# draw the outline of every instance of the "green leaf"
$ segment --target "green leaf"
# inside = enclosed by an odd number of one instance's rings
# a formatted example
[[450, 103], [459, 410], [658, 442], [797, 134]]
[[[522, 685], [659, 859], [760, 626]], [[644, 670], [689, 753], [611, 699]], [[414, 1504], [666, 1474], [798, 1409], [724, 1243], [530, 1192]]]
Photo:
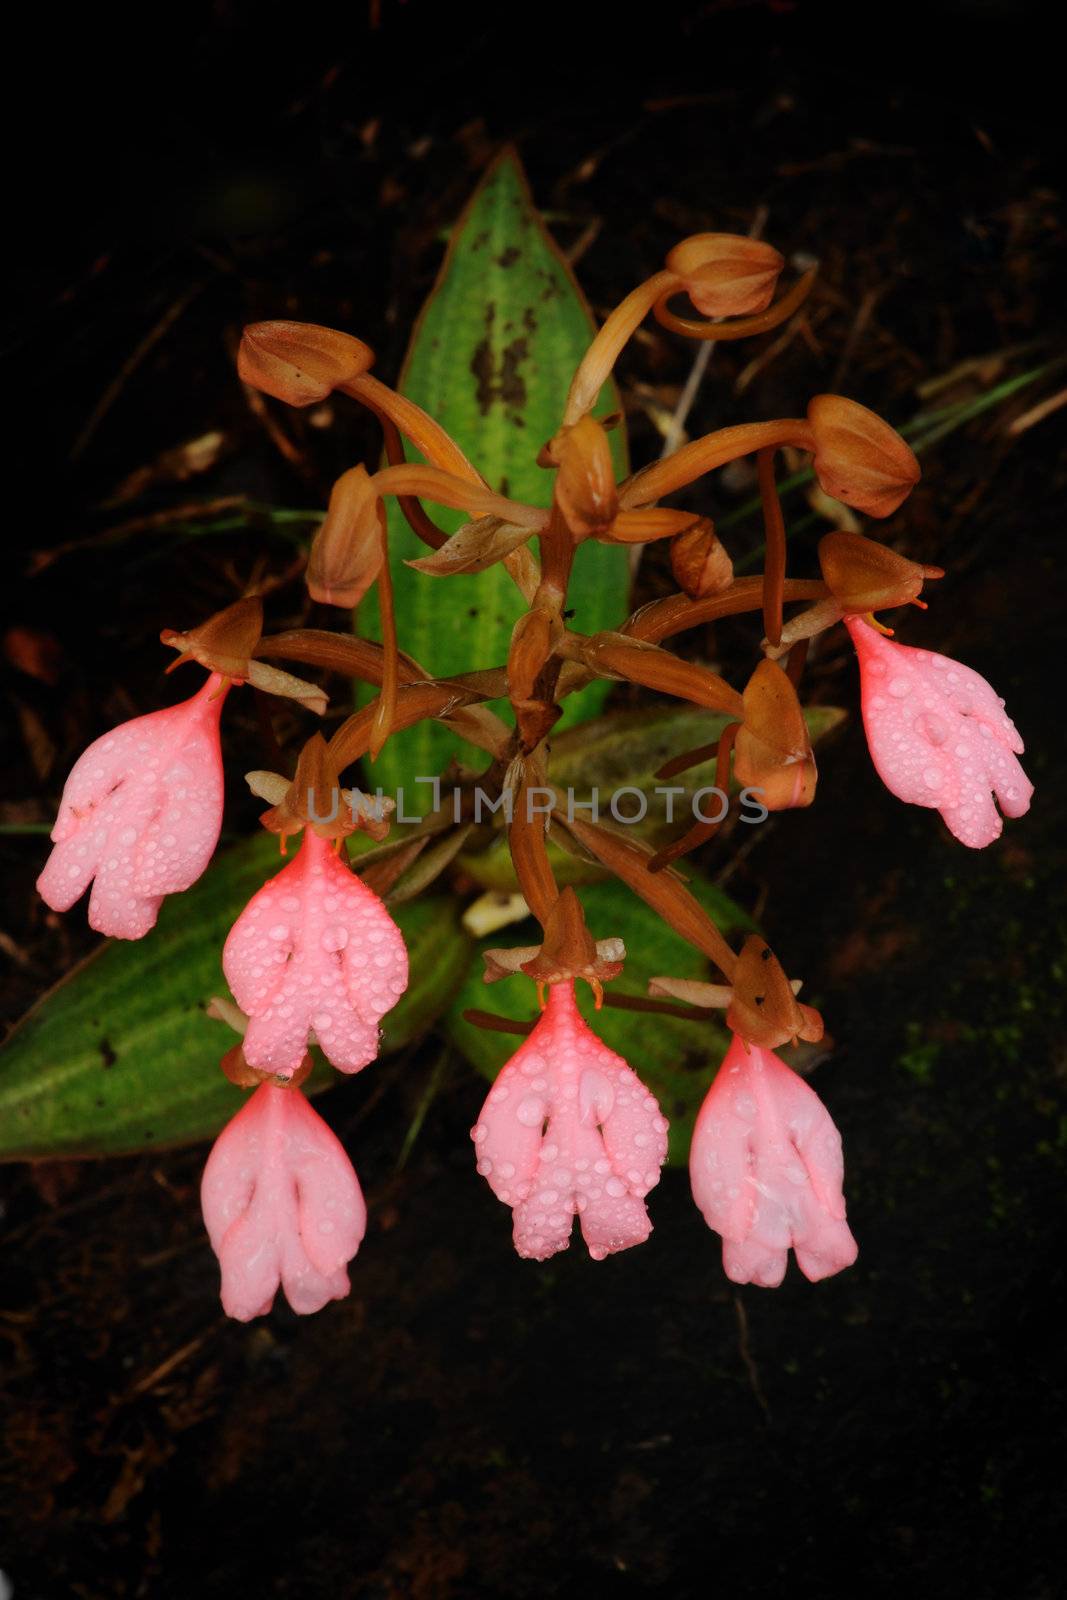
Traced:
[[[544, 507], [550, 503], [551, 474], [535, 464], [539, 449], [558, 429], [571, 376], [596, 331], [589, 310], [569, 267], [540, 220], [515, 151], [508, 149], [492, 164], [454, 229], [444, 264], [411, 338], [400, 387], [448, 430], [495, 490]], [[436, 676], [501, 665], [505, 661], [512, 628], [525, 606], [502, 565], [480, 574], [432, 579], [402, 564], [427, 552], [393, 503], [389, 509], [390, 552], [401, 646]], [[575, 628], [586, 633], [620, 625], [627, 609], [628, 561], [626, 549], [588, 542], [578, 549], [568, 600]], [[392, 737], [369, 771], [388, 794], [419, 775], [438, 774], [457, 747], [454, 736], [431, 722]], [[567, 701], [566, 722], [595, 716], [611, 686], [597, 682]], [[360, 610], [359, 630], [380, 638], [374, 594]], [[625, 435], [621, 426], [610, 435], [617, 476], [627, 472]], [[463, 513], [428, 507], [442, 527], [454, 532], [466, 519]], [[614, 384], [605, 386], [596, 409], [601, 414], [622, 409]]]
[[[18, 1025], [0, 1056], [0, 1158], [109, 1155], [209, 1139], [240, 1108], [243, 1092], [224, 1079], [217, 1062], [236, 1037], [224, 1025], [203, 1015], [210, 996], [227, 994], [219, 958], [225, 936], [248, 898], [278, 866], [278, 842], [265, 834], [221, 854], [194, 888], [165, 902], [156, 929], [142, 941], [106, 943], [48, 993]], [[411, 955], [411, 986], [383, 1023], [382, 1052], [401, 1048], [432, 1024], [468, 965], [472, 943], [458, 924], [458, 906], [446, 896], [432, 896], [394, 911]], [[336, 1074], [320, 1061], [307, 1087], [313, 1093], [336, 1082]]]
[[[578, 982], [579, 1007], [599, 1037], [627, 1061], [657, 1097], [670, 1123], [669, 1161], [677, 1165], [686, 1162], [694, 1119], [729, 1043], [727, 1032], [715, 1013], [697, 1023], [664, 1015], [604, 1008], [597, 1014], [589, 986]], [[622, 884], [615, 880], [590, 886], [581, 892], [587, 923], [595, 938], [622, 936], [628, 954], [623, 975], [609, 987], [611, 993], [646, 996], [648, 979], [659, 974], [707, 980], [709, 963]], [[462, 988], [444, 1018], [448, 1035], [474, 1067], [491, 1082], [522, 1041], [515, 1036], [481, 1029], [462, 1019], [465, 1008], [480, 1009], [518, 1020], [536, 1017], [536, 990], [533, 982], [519, 975], [486, 986], [481, 953], [484, 948], [536, 943], [537, 926], [528, 921], [482, 942]], [[693, 874], [688, 886], [724, 932], [753, 929], [752, 921], [727, 895]]]
[[[674, 826], [667, 824], [666, 797], [654, 793], [661, 784], [654, 774], [674, 755], [716, 742], [729, 717], [699, 708], [668, 706], [661, 709], [613, 712], [553, 738], [548, 778], [559, 791], [573, 790], [576, 815], [588, 818], [591, 812], [579, 809], [596, 789], [602, 818], [609, 823], [638, 812], [636, 796], [628, 795], [619, 799], [619, 818], [612, 818], [609, 808], [612, 795], [623, 789], [637, 789], [648, 797], [647, 816], [627, 829], [637, 839], [660, 842], [681, 832], [692, 820], [691, 803], [697, 790], [714, 784], [714, 762], [710, 760], [668, 781], [685, 792], [672, 799]], [[510, 894], [518, 888], [505, 835], [502, 828], [482, 852], [466, 851], [459, 862], [481, 888]], [[603, 880], [605, 869], [562, 851], [549, 836], [548, 851], [559, 884], [585, 884]], [[813, 745], [841, 724], [848, 713], [835, 706], [808, 706], [803, 711]]]

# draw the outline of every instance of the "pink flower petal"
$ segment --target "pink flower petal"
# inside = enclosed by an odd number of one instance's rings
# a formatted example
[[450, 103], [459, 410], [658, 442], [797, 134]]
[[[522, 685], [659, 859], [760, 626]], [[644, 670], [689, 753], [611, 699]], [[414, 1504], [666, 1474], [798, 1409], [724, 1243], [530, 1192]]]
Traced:
[[656, 1101], [624, 1061], [597, 1039], [578, 1012], [573, 982], [551, 987], [547, 1006], [532, 1033], [500, 1073], [472, 1132], [479, 1170], [500, 1199], [514, 1208], [514, 1243], [520, 1256], [543, 1260], [568, 1246], [575, 1214], [594, 1260], [644, 1241], [652, 1229], [643, 1198], [658, 1180], [667, 1145], [667, 1124]]
[[205, 1223], [222, 1271], [222, 1304], [228, 1315], [244, 1322], [269, 1311], [280, 1283], [293, 1310], [307, 1314], [350, 1292], [346, 1264], [357, 1252], [366, 1228], [366, 1210], [358, 1179], [340, 1143], [299, 1091], [262, 1084], [221, 1133], [208, 1159], [200, 1191]]
[[815, 1092], [772, 1052], [748, 1045], [736, 1035], [697, 1117], [690, 1155], [690, 1176], [694, 1197], [709, 1226], [722, 1235], [724, 1268], [730, 1279], [772, 1288], [782, 1282], [791, 1246], [803, 1273], [813, 1282], [844, 1269], [855, 1261], [858, 1249], [844, 1217], [842, 1139]]
[[289, 1077], [302, 1061], [312, 1034], [334, 1066], [345, 1072], [357, 1072], [378, 1054], [380, 1019], [396, 1002], [408, 984], [408, 962], [403, 937], [380, 900], [311, 829], [307, 828], [297, 857], [257, 892], [233, 926], [223, 950], [223, 968], [236, 1001], [250, 1019], [243, 1050], [250, 1065]]
[[874, 765], [889, 790], [906, 802], [938, 809], [953, 834], [969, 847], [981, 848], [999, 837], [1003, 825], [993, 801], [994, 793], [1004, 815], [1017, 818], [1028, 810], [1033, 787], [1015, 756], [1023, 751], [1023, 742], [991, 686], [975, 671], [946, 657], [895, 643], [857, 617], [845, 618], [859, 657], [864, 724]]
[[67, 911], [95, 878], [89, 908], [89, 924], [101, 933], [120, 938], [140, 938], [154, 926], [164, 895], [188, 888], [204, 871], [217, 843], [222, 818], [223, 778], [218, 722], [225, 690], [216, 674], [189, 701], [130, 721], [95, 741], [80, 757], [68, 777], [52, 836], [54, 847], [36, 886], [53, 910]]

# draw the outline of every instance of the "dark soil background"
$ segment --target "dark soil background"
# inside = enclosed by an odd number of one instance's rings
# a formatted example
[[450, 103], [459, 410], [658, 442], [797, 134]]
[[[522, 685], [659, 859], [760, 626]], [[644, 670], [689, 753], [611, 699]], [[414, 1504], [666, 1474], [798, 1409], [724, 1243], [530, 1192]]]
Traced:
[[[650, 1244], [596, 1266], [578, 1248], [540, 1268], [513, 1257], [507, 1215], [473, 1173], [468, 1135], [484, 1086], [455, 1066], [401, 1175], [396, 1161], [438, 1047], [338, 1089], [329, 1119], [357, 1155], [373, 1218], [348, 1300], [302, 1322], [283, 1306], [248, 1328], [224, 1320], [196, 1199], [203, 1149], [115, 1162], [6, 1168], [0, 1330], [6, 1379], [0, 1593], [22, 1600], [122, 1596], [463, 1597], [912, 1594], [1042, 1600], [1062, 1592], [1064, 1054], [1061, 647], [1064, 411], [1031, 415], [1067, 381], [1057, 368], [927, 453], [923, 485], [884, 535], [950, 571], [927, 613], [901, 616], [899, 637], [957, 654], [993, 680], [1026, 736], [1036, 804], [985, 853], [957, 846], [934, 813], [898, 806], [873, 775], [855, 716], [823, 755], [817, 806], [767, 827], [744, 858], [720, 844], [706, 858], [802, 972], [839, 1045], [815, 1078], [844, 1135], [858, 1266], [828, 1283], [734, 1292], [678, 1171], [655, 1190]], [[1063, 353], [1064, 248], [1058, 54], [1025, 3], [828, 8], [803, 3], [488, 8], [394, 0], [332, 8], [160, 3], [127, 18], [114, 8], [27, 20], [7, 51], [6, 612], [1, 666], [4, 1013], [11, 1021], [92, 943], [81, 910], [56, 919], [31, 892], [64, 776], [78, 750], [111, 723], [190, 691], [163, 674], [158, 628], [189, 624], [265, 576], [277, 627], [306, 615], [291, 536], [231, 500], [314, 508], [338, 470], [377, 448], [355, 408], [308, 417], [251, 411], [232, 370], [241, 323], [274, 314], [334, 323], [368, 338], [393, 377], [451, 221], [500, 141], [512, 138], [599, 314], [657, 265], [674, 237], [706, 227], [745, 231], [765, 205], [767, 238], [823, 264], [800, 334], [718, 350], [690, 425], [794, 412], [811, 392], [836, 386], [904, 422], [941, 375], [951, 379], [927, 405], [963, 400]], [[636, 460], [659, 449], [654, 417], [674, 405], [694, 352], [650, 332], [621, 368]], [[856, 708], [855, 667], [835, 635], [812, 664], [810, 696]], [[699, 642], [731, 667], [752, 660], [754, 628], [738, 622]], [[232, 770], [261, 764], [254, 717], [231, 721]], [[797, 533], [792, 570], [809, 573], [820, 524]], [[235, 785], [228, 829], [250, 830], [255, 810]], [[739, 477], [714, 490], [720, 514], [749, 493]], [[668, 587], [658, 552], [641, 574], [646, 596]], [[727, 540], [742, 557], [759, 530], [740, 524]]]

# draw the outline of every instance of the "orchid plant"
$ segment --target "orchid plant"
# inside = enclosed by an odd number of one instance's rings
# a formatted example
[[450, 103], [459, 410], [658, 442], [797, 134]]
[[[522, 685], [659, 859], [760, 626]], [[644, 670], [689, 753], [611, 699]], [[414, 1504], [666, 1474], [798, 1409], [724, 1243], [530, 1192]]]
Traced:
[[[232, 998], [216, 998], [211, 1012], [235, 1031], [221, 1068], [250, 1098], [217, 1139], [202, 1180], [204, 1219], [221, 1267], [224, 1310], [243, 1321], [269, 1311], [279, 1285], [299, 1313], [344, 1295], [367, 1217], [348, 1154], [303, 1094], [315, 1045], [341, 1073], [359, 1073], [379, 1052], [379, 1025], [408, 985], [408, 950], [384, 900], [402, 877], [424, 889], [447, 870], [487, 808], [502, 815], [523, 904], [541, 926], [539, 943], [487, 952], [485, 980], [535, 985], [541, 1014], [531, 1026], [488, 1015], [481, 1024], [526, 1035], [492, 1087], [472, 1132], [476, 1169], [513, 1213], [516, 1251], [541, 1261], [568, 1246], [575, 1217], [594, 1260], [643, 1242], [652, 1230], [646, 1204], [667, 1154], [667, 1118], [637, 1072], [599, 1039], [576, 1007], [576, 984], [591, 987], [598, 1011], [627, 957], [616, 928], [588, 926], [576, 886], [559, 883], [547, 840], [616, 876], [717, 969], [718, 983], [661, 973], [642, 1004], [700, 1026], [721, 1010], [732, 1039], [697, 1119], [689, 1160], [693, 1198], [722, 1243], [724, 1270], [735, 1283], [780, 1284], [790, 1248], [812, 1281], [850, 1266], [858, 1251], [844, 1214], [842, 1140], [814, 1090], [775, 1052], [823, 1036], [824, 1023], [761, 934], [734, 949], [674, 865], [721, 829], [726, 811], [656, 845], [574, 811], [549, 781], [548, 748], [568, 698], [596, 680], [631, 683], [727, 719], [711, 743], [677, 751], [657, 775], [665, 780], [714, 758], [717, 790], [775, 813], [812, 805], [818, 774], [799, 694], [811, 639], [843, 625], [859, 657], [864, 725], [877, 773], [902, 801], [937, 810], [962, 844], [982, 848], [1028, 808], [1032, 789], [1016, 758], [1023, 746], [994, 691], [977, 673], [934, 652], [902, 646], [876, 614], [914, 603], [939, 572], [853, 530], [830, 531], [819, 543], [820, 577], [790, 577], [775, 461], [783, 449], [808, 454], [824, 494], [873, 519], [893, 514], [916, 484], [920, 468], [903, 438], [865, 407], [840, 395], [816, 395], [802, 417], [730, 426], [690, 442], [617, 482], [609, 434], [620, 418], [593, 414], [621, 352], [648, 315], [684, 339], [724, 342], [772, 330], [798, 310], [811, 286], [811, 272], [775, 299], [784, 259], [767, 242], [712, 232], [687, 238], [606, 319], [574, 373], [556, 433], [532, 446], [553, 487], [547, 509], [496, 491], [435, 418], [374, 375], [374, 352], [351, 333], [286, 320], [247, 327], [237, 361], [243, 382], [291, 407], [315, 406], [340, 393], [369, 408], [381, 425], [385, 465], [350, 467], [337, 481], [306, 561], [310, 597], [339, 612], [338, 628], [265, 633], [262, 599], [252, 594], [185, 631], [162, 636], [202, 678], [185, 703], [135, 719], [94, 742], [70, 772], [38, 891], [53, 909], [67, 911], [91, 884], [89, 923], [117, 940], [149, 936], [164, 896], [185, 891], [207, 868], [222, 826], [221, 716], [228, 694], [247, 685], [323, 716], [327, 693], [271, 662], [310, 666], [377, 691], [326, 738], [313, 731], [284, 772], [256, 771], [247, 778], [287, 859], [236, 918], [221, 955]], [[395, 502], [428, 552], [410, 563], [428, 584], [501, 566], [514, 584], [520, 608], [505, 662], [440, 678], [403, 651], [404, 619], [395, 608], [386, 503]], [[391, 798], [358, 788], [358, 764], [375, 759], [398, 733], [430, 719], [483, 754], [480, 767], [452, 763], [452, 792], [413, 828], [395, 827]], [[677, 590], [594, 634], [573, 629], [568, 599], [573, 571], [594, 544], [634, 547], [668, 539]], [[762, 574], [739, 579], [710, 521], [666, 500], [741, 458], [754, 459], [766, 537]], [[763, 652], [738, 685], [667, 648], [667, 640], [701, 624], [750, 611], [762, 616]], [[380, 643], [353, 632], [351, 613], [373, 590], [381, 623]], [[433, 507], [457, 508], [467, 520], [451, 535], [438, 526]], [[357, 834], [372, 841], [350, 860]]]

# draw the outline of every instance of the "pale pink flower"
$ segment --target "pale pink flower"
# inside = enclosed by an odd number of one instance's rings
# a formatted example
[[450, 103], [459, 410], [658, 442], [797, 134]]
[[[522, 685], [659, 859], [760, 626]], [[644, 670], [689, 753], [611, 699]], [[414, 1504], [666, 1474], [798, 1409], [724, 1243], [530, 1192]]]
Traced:
[[547, 1006], [527, 1040], [502, 1069], [472, 1131], [479, 1172], [487, 1178], [497, 1197], [514, 1208], [514, 1244], [520, 1256], [542, 1260], [568, 1247], [575, 1213], [591, 1256], [596, 1260], [644, 1241], [652, 1230], [643, 1198], [657, 1182], [667, 1148], [667, 1125], [654, 1098], [624, 1061], [597, 1039], [578, 1012], [572, 981], [551, 986]]
[[301, 1064], [310, 1040], [318, 1043], [335, 1068], [352, 1074], [368, 1064], [378, 1053], [380, 1020], [408, 986], [408, 961], [403, 936], [380, 900], [309, 826], [297, 856], [253, 897], [232, 928], [223, 949], [223, 969], [238, 1005], [250, 1017], [243, 1047], [248, 1064], [286, 1078]]
[[1016, 758], [1025, 746], [991, 686], [975, 671], [947, 657], [893, 642], [858, 617], [845, 617], [859, 660], [864, 725], [873, 762], [885, 785], [902, 801], [938, 809], [952, 833], [968, 847], [985, 847], [1000, 835], [1003, 824], [992, 799], [994, 793], [1004, 815], [1018, 818], [1029, 809], [1033, 787]]
[[358, 1178], [340, 1142], [298, 1090], [263, 1083], [219, 1135], [206, 1164], [201, 1191], [204, 1220], [222, 1270], [221, 1297], [225, 1313], [242, 1322], [268, 1312], [280, 1283], [294, 1312], [311, 1313], [350, 1292], [346, 1265], [357, 1252], [366, 1228], [366, 1209]]
[[226, 689], [219, 675], [212, 675], [196, 695], [183, 703], [133, 719], [95, 740], [76, 762], [65, 784], [58, 817], [51, 836], [55, 846], [37, 882], [37, 890], [52, 910], [67, 911], [95, 878], [89, 904], [89, 923], [97, 931], [118, 938], [139, 939], [154, 926], [164, 896], [188, 889], [203, 873], [217, 844], [223, 812], [223, 773], [218, 720]]
[[858, 1248], [847, 1224], [842, 1188], [843, 1162], [841, 1137], [816, 1093], [772, 1051], [749, 1045], [736, 1034], [697, 1117], [689, 1161], [693, 1195], [709, 1226], [722, 1235], [724, 1269], [732, 1281], [775, 1288], [784, 1278], [790, 1246], [803, 1273], [814, 1282], [853, 1264]]

